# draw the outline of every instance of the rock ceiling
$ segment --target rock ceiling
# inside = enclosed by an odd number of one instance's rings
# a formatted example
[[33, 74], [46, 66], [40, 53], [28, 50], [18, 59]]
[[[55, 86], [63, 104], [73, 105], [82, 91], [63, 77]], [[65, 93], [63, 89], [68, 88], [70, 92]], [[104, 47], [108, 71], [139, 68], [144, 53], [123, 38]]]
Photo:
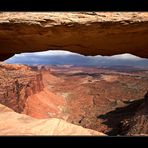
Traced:
[[86, 55], [110, 55], [124, 53], [130, 53], [141, 57], [148, 58], [148, 40], [148, 12], [84, 12], [23, 12], [0, 12], [0, 43], [1, 47], [0, 54], [0, 60], [4, 60], [12, 56], [17, 53], [26, 52], [40, 51], [51, 50], [66, 50], [79, 53]]

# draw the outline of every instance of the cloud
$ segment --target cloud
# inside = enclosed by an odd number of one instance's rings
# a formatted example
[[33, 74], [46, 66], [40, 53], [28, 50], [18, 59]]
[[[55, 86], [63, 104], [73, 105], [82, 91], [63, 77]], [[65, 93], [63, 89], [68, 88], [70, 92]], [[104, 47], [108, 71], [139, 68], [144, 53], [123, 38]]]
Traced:
[[[65, 55], [76, 54], [69, 51], [57, 50], [47, 50], [49, 51], [35, 52], [32, 54], [37, 55], [44, 56], [47, 55]], [[27, 53], [25, 54], [29, 54], [31, 53]]]
[[128, 59], [133, 60], [134, 59], [139, 60], [143, 59], [139, 57], [128, 53], [123, 53], [125, 54], [120, 54], [111, 56], [111, 58], [118, 59]]

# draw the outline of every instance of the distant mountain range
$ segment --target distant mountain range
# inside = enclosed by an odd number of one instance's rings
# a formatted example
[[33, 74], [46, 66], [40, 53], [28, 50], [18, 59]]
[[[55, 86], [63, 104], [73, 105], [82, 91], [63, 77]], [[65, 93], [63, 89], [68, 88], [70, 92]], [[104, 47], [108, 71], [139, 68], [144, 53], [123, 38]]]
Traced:
[[48, 50], [50, 51], [39, 52], [29, 53], [25, 53], [17, 54], [4, 62], [9, 63], [13, 63], [31, 65], [37, 64], [52, 65], [65, 65], [84, 66], [94, 66], [103, 67], [122, 66], [130, 66], [142, 68], [148, 68], [148, 59], [141, 58], [134, 55], [128, 54], [128, 53], [110, 56], [103, 56], [99, 55], [95, 56], [85, 56], [80, 54], [74, 53], [67, 51], [53, 51]]

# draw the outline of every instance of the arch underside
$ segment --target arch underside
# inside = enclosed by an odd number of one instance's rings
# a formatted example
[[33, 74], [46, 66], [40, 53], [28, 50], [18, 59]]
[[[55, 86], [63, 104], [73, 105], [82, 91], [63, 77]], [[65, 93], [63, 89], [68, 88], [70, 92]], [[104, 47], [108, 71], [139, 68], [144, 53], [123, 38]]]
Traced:
[[[122, 17], [118, 18], [117, 13], [100, 13], [95, 13], [96, 16], [85, 13], [67, 13], [59, 15], [59, 13], [29, 13], [6, 13], [0, 14], [0, 60], [2, 61], [7, 59], [15, 54], [25, 52], [32, 52], [50, 50], [66, 50], [86, 55], [111, 55], [125, 53], [130, 53], [144, 58], [148, 58], [148, 40], [148, 13], [137, 13], [135, 16], [135, 13], [121, 13]], [[103, 18], [107, 17], [103, 21], [102, 17]], [[114, 19], [112, 18], [114, 15]]]

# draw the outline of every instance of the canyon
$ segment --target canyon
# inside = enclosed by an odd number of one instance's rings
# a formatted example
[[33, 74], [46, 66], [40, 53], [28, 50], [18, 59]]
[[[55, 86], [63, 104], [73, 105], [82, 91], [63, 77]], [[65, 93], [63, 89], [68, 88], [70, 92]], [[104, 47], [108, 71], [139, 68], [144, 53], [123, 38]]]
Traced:
[[[59, 96], [59, 98], [51, 92], [45, 91], [42, 79], [42, 74], [39, 72], [34, 70], [28, 66], [20, 65], [5, 64], [1, 62], [0, 65], [0, 71], [1, 79], [0, 83], [1, 87], [0, 102], [0, 135], [92, 135], [105, 136], [105, 134], [90, 129], [82, 128], [84, 127], [74, 125], [62, 120], [62, 113], [59, 106], [63, 106], [65, 102]], [[39, 119], [31, 118], [30, 116], [38, 118]], [[49, 117], [53, 117], [50, 120]]]
[[[147, 70], [127, 71], [120, 72], [122, 71], [92, 67], [81, 67], [69, 65], [55, 66], [44, 65], [32, 66], [28, 66], [17, 64], [8, 64], [1, 62], [0, 65], [0, 76], [1, 74], [0, 83], [1, 87], [0, 102], [3, 110], [9, 110], [5, 113], [1, 112], [1, 119], [5, 119], [0, 121], [0, 134], [13, 135], [25, 135], [29, 134], [34, 135], [39, 134], [48, 135], [52, 134], [59, 135], [67, 135], [65, 134], [76, 135], [133, 135], [148, 134], [147, 127], [147, 94], [146, 96], [148, 84]], [[20, 126], [23, 130], [21, 131], [17, 130]], [[51, 130], [51, 131], [47, 129], [47, 124]], [[53, 129], [55, 128], [58, 127], [57, 131]], [[29, 129], [35, 127], [31, 130]]]

